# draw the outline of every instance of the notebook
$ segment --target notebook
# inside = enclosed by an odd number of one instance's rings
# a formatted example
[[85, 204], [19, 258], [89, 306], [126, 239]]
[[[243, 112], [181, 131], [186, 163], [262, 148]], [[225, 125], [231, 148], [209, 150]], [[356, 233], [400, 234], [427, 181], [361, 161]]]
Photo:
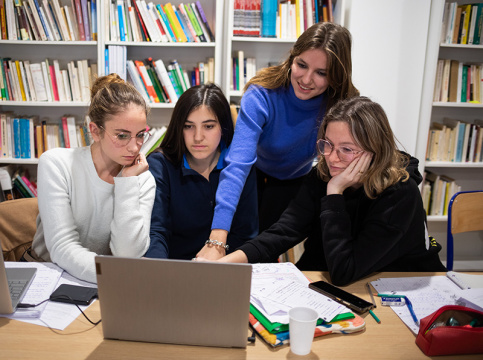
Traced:
[[3, 254], [0, 258], [0, 314], [12, 314], [16, 309], [18, 304], [22, 299], [31, 283], [36, 273], [36, 268], [5, 268]]
[[252, 267], [248, 264], [231, 264], [159, 259], [138, 259], [107, 256], [96, 256], [95, 261], [103, 331], [104, 338], [126, 340], [192, 345], [245, 348], [247, 344]]

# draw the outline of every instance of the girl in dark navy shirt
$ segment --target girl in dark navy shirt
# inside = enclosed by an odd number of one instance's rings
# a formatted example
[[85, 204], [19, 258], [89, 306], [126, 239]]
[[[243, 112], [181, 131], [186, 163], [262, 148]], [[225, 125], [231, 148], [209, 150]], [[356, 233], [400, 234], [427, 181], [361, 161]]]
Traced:
[[221, 171], [225, 166], [225, 155], [233, 137], [234, 128], [229, 105], [220, 88], [213, 84], [190, 87], [177, 101], [168, 129], [158, 151], [148, 157], [149, 168], [156, 181], [156, 195], [151, 219], [150, 246], [145, 256], [155, 258], [192, 259], [206, 245], [214, 248], [224, 256], [258, 234], [258, 224], [256, 180], [253, 170], [247, 180], [235, 214], [231, 232], [228, 237], [227, 244], [209, 239], [215, 204], [215, 196]]

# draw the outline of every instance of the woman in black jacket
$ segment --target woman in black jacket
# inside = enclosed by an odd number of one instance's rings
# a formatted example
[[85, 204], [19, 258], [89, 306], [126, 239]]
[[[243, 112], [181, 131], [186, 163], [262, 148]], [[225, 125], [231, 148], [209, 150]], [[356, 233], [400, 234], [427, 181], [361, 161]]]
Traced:
[[339, 285], [347, 284], [377, 271], [446, 271], [437, 254], [440, 247], [435, 241], [431, 241], [427, 233], [426, 216], [418, 186], [422, 178], [417, 168], [418, 160], [397, 150], [396, 141], [385, 113], [380, 105], [364, 97], [353, 97], [336, 104], [325, 117], [319, 131], [317, 145], [320, 155], [319, 163], [307, 177], [297, 196], [283, 214], [278, 222], [252, 240], [247, 242], [236, 251], [219, 260], [225, 262], [264, 262], [271, 261], [306, 238], [305, 250], [297, 266], [302, 270], [329, 271], [332, 283]]

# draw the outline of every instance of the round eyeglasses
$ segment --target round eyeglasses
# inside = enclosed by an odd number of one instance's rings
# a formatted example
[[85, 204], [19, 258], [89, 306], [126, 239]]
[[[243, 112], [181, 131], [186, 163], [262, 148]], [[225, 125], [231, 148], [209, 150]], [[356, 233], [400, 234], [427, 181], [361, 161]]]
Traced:
[[128, 145], [132, 138], [135, 138], [136, 144], [141, 146], [142, 145], [150, 138], [151, 134], [147, 131], [142, 131], [133, 136], [130, 133], [120, 132], [116, 134], [113, 134], [108, 131], [103, 127], [99, 126], [102, 129], [109, 135], [111, 136], [115, 145], [120, 146], [124, 146]]
[[[338, 157], [342, 161], [352, 161], [355, 156], [360, 153], [364, 152], [363, 150], [357, 151], [345, 146], [342, 146], [336, 149]], [[317, 148], [320, 154], [324, 156], [329, 156], [332, 152], [334, 150], [334, 146], [328, 141], [320, 138], [317, 142]]]

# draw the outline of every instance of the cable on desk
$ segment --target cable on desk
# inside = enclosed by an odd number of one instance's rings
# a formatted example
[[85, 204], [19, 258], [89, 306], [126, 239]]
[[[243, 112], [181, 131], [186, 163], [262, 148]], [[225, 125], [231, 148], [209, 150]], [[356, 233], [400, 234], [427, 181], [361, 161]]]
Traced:
[[[38, 306], [52, 299], [52, 298], [44, 300], [43, 301], [37, 304], [31, 304], [19, 303], [16, 308], [33, 308]], [[102, 320], [101, 318], [98, 322], [94, 322], [87, 317], [87, 316], [81, 308], [77, 304], [73, 303], [87, 320], [88, 321], [95, 326], [99, 324]], [[72, 301], [75, 301], [70, 296], [66, 295], [61, 295], [57, 297], [54, 298], [63, 298], [63, 299], [67, 298]]]

